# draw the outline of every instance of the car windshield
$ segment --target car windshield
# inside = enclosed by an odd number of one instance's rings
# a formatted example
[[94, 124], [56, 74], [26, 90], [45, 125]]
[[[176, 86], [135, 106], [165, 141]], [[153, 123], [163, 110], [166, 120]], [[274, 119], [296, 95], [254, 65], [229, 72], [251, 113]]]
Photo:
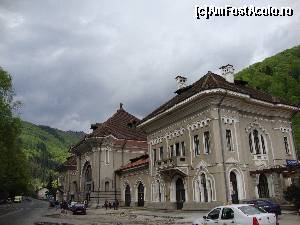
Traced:
[[249, 215], [253, 215], [258, 214], [265, 213], [267, 212], [263, 210], [263, 209], [252, 206], [242, 206], [237, 208], [242, 211], [244, 214]]

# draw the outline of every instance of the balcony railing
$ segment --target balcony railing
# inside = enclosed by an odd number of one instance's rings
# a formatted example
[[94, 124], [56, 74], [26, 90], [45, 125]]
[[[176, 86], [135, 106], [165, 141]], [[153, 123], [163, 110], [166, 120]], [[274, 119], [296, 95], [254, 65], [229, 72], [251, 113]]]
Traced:
[[166, 170], [178, 167], [183, 167], [188, 166], [187, 159], [185, 156], [176, 156], [174, 157], [173, 157], [157, 161], [156, 161], [155, 165], [158, 171], [159, 170]]

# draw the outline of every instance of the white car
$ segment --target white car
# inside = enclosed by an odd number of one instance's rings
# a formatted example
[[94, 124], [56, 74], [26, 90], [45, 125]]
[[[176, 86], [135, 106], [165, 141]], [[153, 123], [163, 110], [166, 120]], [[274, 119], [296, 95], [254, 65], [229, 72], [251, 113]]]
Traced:
[[258, 208], [253, 205], [245, 204], [235, 204], [233, 205], [229, 205], [217, 207], [211, 210], [207, 215], [202, 218], [197, 219], [191, 224], [196, 225], [278, 225], [276, 215], [271, 213], [268, 213], [262, 209]]

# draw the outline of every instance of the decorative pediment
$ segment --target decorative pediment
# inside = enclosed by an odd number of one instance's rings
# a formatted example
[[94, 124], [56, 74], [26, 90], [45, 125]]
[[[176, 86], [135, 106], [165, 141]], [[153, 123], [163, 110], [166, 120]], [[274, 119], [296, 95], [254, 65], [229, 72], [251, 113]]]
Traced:
[[196, 167], [197, 169], [201, 170], [205, 169], [210, 165], [208, 164], [203, 160], [201, 160]]

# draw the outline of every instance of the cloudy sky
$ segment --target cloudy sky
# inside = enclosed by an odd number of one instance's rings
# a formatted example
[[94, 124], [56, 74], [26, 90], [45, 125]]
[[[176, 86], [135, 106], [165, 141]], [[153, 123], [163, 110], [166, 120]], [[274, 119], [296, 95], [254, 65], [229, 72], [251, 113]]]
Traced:
[[[300, 44], [300, 4], [298, 0], [241, 1], [205, 0], [199, 1], [165, 0], [150, 1], [136, 0], [104, 1], [42, 0], [0, 0], [0, 66], [12, 74], [17, 98], [24, 103], [19, 113], [23, 119], [34, 123], [47, 125], [65, 130], [79, 130], [88, 131], [90, 123], [102, 121], [117, 110], [120, 101], [124, 104], [125, 109], [141, 118], [172, 96], [176, 88], [175, 75], [183, 75], [187, 77], [189, 83], [194, 82], [209, 70], [216, 71], [222, 65], [230, 63], [238, 70], [292, 46]], [[213, 4], [217, 6], [224, 6], [230, 2], [234, 7], [249, 3], [259, 6], [291, 6], [295, 14], [291, 17], [218, 17], [207, 20], [196, 20], [195, 15], [195, 5]]]

